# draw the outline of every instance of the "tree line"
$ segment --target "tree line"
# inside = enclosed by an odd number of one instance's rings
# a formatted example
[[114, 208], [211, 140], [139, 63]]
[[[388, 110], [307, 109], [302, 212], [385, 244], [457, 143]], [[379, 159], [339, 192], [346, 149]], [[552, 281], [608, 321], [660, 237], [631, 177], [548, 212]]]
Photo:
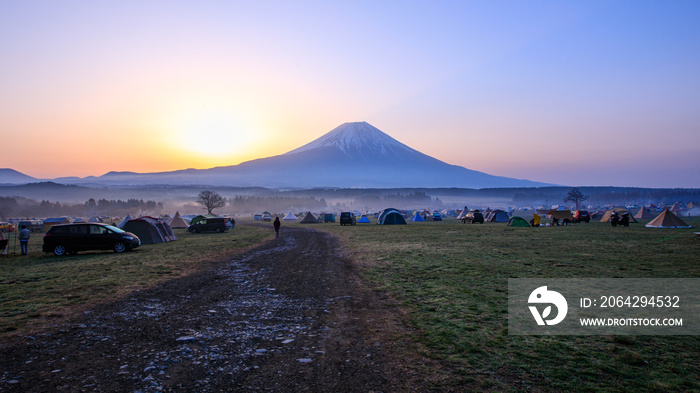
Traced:
[[73, 217], [108, 216], [124, 216], [128, 214], [149, 215], [159, 216], [163, 213], [164, 207], [162, 203], [150, 200], [146, 201], [142, 199], [114, 200], [101, 199], [97, 200], [91, 198], [83, 203], [67, 203], [53, 202], [46, 200], [38, 201], [21, 197], [0, 197], [0, 218], [5, 221], [10, 218], [20, 218], [60, 217], [64, 216]]

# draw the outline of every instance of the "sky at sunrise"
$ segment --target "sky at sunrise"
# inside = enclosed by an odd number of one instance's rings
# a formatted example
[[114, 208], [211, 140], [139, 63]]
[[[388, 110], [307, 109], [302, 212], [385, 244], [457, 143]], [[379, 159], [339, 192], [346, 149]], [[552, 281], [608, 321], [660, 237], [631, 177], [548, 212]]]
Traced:
[[651, 187], [700, 187], [700, 2], [694, 1], [132, 1], [5, 1], [0, 4], [0, 168], [11, 168], [37, 178], [101, 175], [109, 171], [153, 172], [229, 165], [284, 153], [316, 139], [344, 122], [365, 121], [411, 147], [448, 163], [491, 174], [565, 185], [605, 185]]

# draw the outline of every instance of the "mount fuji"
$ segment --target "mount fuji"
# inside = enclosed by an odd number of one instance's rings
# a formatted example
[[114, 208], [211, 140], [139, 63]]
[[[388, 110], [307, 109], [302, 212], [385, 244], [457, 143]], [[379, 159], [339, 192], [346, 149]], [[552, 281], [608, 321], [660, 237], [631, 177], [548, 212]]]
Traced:
[[155, 173], [111, 172], [99, 177], [54, 179], [58, 182], [107, 184], [112, 185], [144, 185], [148, 184], [234, 186], [259, 186], [271, 188], [428, 188], [449, 187], [472, 188], [513, 187], [536, 187], [550, 185], [526, 180], [495, 176], [446, 163], [422, 153], [400, 142], [366, 122], [354, 122], [341, 125], [314, 141], [281, 155], [249, 161], [236, 165], [199, 170], [193, 169]]

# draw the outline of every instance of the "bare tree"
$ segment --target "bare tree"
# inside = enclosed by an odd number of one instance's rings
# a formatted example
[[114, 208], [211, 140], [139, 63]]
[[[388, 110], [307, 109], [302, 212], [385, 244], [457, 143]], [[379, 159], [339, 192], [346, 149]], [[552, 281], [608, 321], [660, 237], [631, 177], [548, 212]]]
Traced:
[[566, 198], [563, 199], [564, 202], [573, 202], [576, 206], [576, 210], [580, 210], [580, 204], [589, 198], [587, 197], [589, 196], [584, 195], [579, 189], [574, 187], [569, 190]]
[[213, 191], [201, 191], [198, 197], [197, 202], [206, 208], [208, 214], [211, 214], [214, 209], [225, 206], [226, 200], [217, 193]]

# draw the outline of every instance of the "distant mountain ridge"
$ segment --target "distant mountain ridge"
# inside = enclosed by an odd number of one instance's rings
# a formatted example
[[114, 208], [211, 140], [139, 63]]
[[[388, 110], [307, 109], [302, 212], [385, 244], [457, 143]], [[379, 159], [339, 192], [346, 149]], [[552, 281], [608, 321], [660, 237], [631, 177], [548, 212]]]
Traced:
[[460, 187], [467, 188], [516, 187], [535, 187], [551, 185], [534, 181], [496, 176], [449, 164], [424, 154], [400, 142], [366, 122], [354, 122], [342, 124], [316, 140], [281, 155], [248, 161], [237, 165], [198, 170], [191, 169], [154, 173], [111, 172], [98, 177], [54, 179], [58, 182], [68, 181], [73, 184], [132, 185], [198, 185], [282, 188], [286, 189], [335, 187], [340, 188]]

